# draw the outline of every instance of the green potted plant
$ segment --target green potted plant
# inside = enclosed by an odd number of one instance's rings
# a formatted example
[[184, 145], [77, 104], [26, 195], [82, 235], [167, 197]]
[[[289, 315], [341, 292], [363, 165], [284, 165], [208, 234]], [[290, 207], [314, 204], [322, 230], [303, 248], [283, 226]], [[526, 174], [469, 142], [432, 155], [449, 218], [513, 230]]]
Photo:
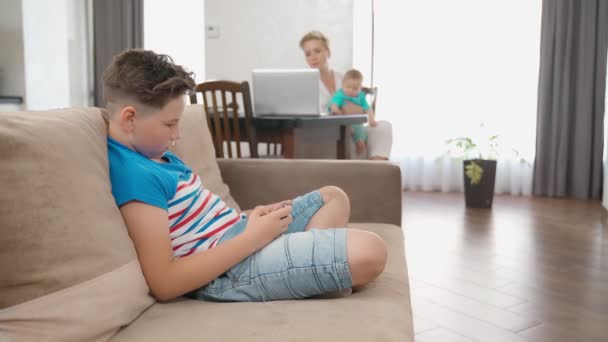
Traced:
[[498, 135], [493, 135], [488, 138], [475, 141], [469, 137], [458, 137], [450, 139], [446, 142], [451, 148], [447, 155], [453, 155], [454, 149], [462, 160], [464, 177], [465, 201], [467, 207], [474, 208], [491, 208], [494, 194], [498, 149]]
[[[447, 140], [448, 150], [447, 155], [462, 160], [463, 168], [463, 175], [466, 207], [475, 208], [491, 208], [493, 200], [496, 176], [497, 162], [499, 151], [504, 153], [504, 149], [499, 147], [499, 135], [490, 134], [486, 131], [483, 123], [481, 123], [478, 132], [471, 136], [462, 136]], [[518, 159], [521, 164], [531, 167], [531, 165], [516, 149], [512, 149], [514, 161]]]

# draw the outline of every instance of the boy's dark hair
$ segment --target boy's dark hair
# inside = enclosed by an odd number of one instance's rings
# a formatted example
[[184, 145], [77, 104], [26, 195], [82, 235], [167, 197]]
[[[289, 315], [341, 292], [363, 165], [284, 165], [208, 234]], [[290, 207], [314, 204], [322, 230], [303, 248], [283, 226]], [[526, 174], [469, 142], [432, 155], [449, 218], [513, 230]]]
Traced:
[[358, 81], [362, 81], [363, 80], [363, 76], [361, 72], [355, 69], [350, 69], [344, 74], [343, 79], [353, 79]]
[[167, 55], [157, 54], [152, 51], [137, 49], [131, 49], [122, 52], [114, 57], [112, 62], [103, 73], [103, 93], [106, 104], [125, 99], [133, 99], [144, 105], [159, 109], [165, 106], [169, 101], [177, 96], [191, 92], [195, 86], [192, 72], [187, 71], [181, 66], [174, 64], [173, 60]]

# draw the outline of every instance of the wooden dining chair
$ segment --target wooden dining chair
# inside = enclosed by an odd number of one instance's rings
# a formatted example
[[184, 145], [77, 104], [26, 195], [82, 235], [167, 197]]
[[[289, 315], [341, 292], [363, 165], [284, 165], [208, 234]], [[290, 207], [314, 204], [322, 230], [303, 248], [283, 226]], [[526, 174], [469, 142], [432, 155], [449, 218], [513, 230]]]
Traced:
[[[190, 100], [191, 104], [197, 104], [197, 93], [201, 93], [208, 125], [211, 132], [217, 158], [242, 158], [243, 154], [241, 150], [241, 141], [249, 143], [250, 158], [258, 158], [258, 151], [255, 130], [253, 123], [253, 112], [252, 108], [250, 90], [248, 82], [218, 81], [209, 81], [197, 85], [195, 89], [195, 93], [190, 95]], [[244, 126], [240, 123], [238, 99], [239, 93], [243, 104]], [[233, 151], [233, 143], [235, 143], [235, 151]], [[223, 149], [226, 142], [227, 148]]]
[[263, 158], [281, 158], [282, 156], [282, 147], [280, 139], [280, 137], [270, 137], [265, 141], [266, 145], [266, 156]]
[[375, 113], [376, 109], [376, 105], [378, 89], [377, 87], [370, 88], [368, 87], [362, 87], [362, 91], [367, 95], [366, 98], [370, 106], [373, 110]]

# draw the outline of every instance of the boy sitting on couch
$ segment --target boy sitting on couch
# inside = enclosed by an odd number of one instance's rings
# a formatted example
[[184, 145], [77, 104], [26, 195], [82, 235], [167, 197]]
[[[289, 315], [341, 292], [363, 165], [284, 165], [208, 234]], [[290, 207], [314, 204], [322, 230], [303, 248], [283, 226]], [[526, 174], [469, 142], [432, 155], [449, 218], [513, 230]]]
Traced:
[[192, 75], [173, 62], [168, 56], [142, 50], [128, 50], [116, 56], [103, 75], [104, 94], [109, 125], [108, 150], [112, 191], [135, 246], [144, 276], [154, 296], [161, 300], [168, 300], [183, 295], [198, 299], [218, 301], [262, 301], [303, 298], [338, 292], [360, 287], [372, 281], [383, 271], [387, 258], [385, 243], [374, 233], [346, 228], [350, 210], [348, 196], [338, 187], [328, 186], [293, 199], [241, 212], [229, 207], [217, 196], [203, 186], [203, 180], [168, 149], [180, 138], [179, 122], [185, 105], [185, 95], [195, 87]]

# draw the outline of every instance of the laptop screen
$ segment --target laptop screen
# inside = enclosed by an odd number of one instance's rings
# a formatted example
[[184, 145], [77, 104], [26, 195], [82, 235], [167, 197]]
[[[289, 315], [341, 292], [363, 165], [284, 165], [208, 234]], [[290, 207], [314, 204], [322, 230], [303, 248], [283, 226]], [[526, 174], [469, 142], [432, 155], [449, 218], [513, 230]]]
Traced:
[[255, 69], [252, 73], [254, 108], [255, 115], [304, 116], [311, 115], [316, 116], [320, 115], [319, 100], [319, 86], [320, 78], [318, 69]]

